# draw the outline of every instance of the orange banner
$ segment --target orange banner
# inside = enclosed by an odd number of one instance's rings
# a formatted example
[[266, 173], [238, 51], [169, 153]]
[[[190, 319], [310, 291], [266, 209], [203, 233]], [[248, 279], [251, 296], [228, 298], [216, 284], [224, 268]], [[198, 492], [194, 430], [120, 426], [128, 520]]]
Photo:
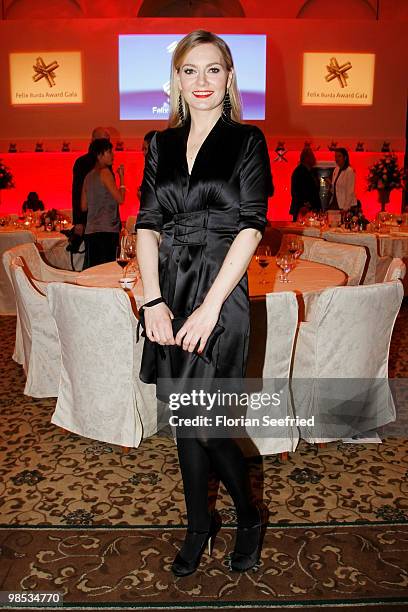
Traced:
[[10, 80], [11, 104], [16, 105], [49, 104], [70, 104], [83, 102], [82, 79], [82, 69], [81, 52], [63, 52], [57, 51], [53, 52], [14, 53], [10, 53]]
[[375, 55], [367, 53], [339, 53], [335, 52], [315, 53], [308, 52], [303, 54], [303, 71], [302, 104], [307, 105], [344, 105], [369, 106], [373, 104], [374, 75], [375, 63]]

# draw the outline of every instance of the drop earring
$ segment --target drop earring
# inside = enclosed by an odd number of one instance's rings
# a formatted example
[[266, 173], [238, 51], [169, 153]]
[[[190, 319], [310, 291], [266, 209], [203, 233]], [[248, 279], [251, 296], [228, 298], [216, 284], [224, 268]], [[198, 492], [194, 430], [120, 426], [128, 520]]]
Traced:
[[224, 97], [223, 104], [222, 114], [228, 119], [232, 118], [231, 117], [231, 110], [232, 108], [231, 101], [229, 93], [229, 90], [227, 89]]
[[181, 93], [179, 94], [178, 105], [178, 113], [181, 124], [184, 124], [185, 120], [185, 115], [183, 106], [183, 102]]

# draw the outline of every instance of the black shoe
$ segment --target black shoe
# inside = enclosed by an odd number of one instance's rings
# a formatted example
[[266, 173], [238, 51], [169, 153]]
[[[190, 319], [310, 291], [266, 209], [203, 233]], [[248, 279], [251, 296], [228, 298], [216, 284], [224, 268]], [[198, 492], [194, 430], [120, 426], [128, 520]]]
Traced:
[[182, 549], [177, 555], [172, 565], [171, 570], [175, 576], [182, 577], [190, 575], [194, 573], [198, 567], [203, 553], [208, 544], [208, 554], [211, 555], [214, 541], [217, 534], [221, 526], [221, 520], [217, 512], [211, 516], [210, 529], [206, 532], [201, 532], [187, 531], [186, 537]]
[[238, 527], [237, 530], [234, 550], [231, 556], [231, 561], [230, 566], [232, 571], [244, 572], [254, 567], [258, 564], [260, 558], [261, 550], [267, 524], [266, 518], [262, 517], [260, 509], [258, 509], [259, 521], [251, 527]]

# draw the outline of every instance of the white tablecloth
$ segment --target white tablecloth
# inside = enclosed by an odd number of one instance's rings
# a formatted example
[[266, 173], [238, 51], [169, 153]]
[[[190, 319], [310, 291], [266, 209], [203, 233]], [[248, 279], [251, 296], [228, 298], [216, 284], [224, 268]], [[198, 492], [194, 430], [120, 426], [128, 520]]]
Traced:
[[390, 234], [377, 234], [377, 238], [379, 247], [379, 254], [382, 256], [390, 256], [394, 258], [408, 258], [408, 233], [395, 232]]
[[362, 239], [366, 236], [375, 236], [377, 241], [378, 256], [386, 256], [403, 258], [408, 257], [408, 233], [406, 232], [391, 231], [391, 233], [367, 232], [352, 232], [339, 228], [335, 229], [325, 230], [325, 233], [329, 232], [341, 235], [344, 239], [349, 238], [350, 240], [350, 244], [364, 245]]
[[43, 242], [49, 246], [51, 246], [58, 240], [65, 237], [64, 235], [59, 232], [54, 231], [50, 232], [45, 231], [34, 228], [27, 228], [22, 224], [15, 226], [17, 225], [6, 226], [0, 227], [0, 240], [2, 232], [3, 233], [17, 232], [26, 231], [32, 233], [35, 237], [35, 241]]
[[274, 222], [271, 226], [277, 229], [283, 234], [290, 233], [316, 237], [322, 237], [321, 233], [333, 232], [350, 237], [350, 244], [359, 244], [359, 237], [370, 235], [374, 235], [377, 239], [378, 255], [382, 257], [387, 256], [394, 258], [408, 258], [408, 231], [398, 231], [397, 226], [388, 233], [352, 232], [339, 228], [328, 228], [327, 226], [321, 229], [317, 227], [312, 227], [289, 222]]

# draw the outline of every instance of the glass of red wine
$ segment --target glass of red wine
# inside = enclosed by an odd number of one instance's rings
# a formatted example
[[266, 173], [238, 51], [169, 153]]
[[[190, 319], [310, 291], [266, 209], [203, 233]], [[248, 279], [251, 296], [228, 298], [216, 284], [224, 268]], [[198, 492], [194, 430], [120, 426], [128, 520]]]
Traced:
[[266, 269], [269, 265], [271, 261], [271, 250], [269, 246], [261, 245], [256, 250], [255, 258], [257, 262], [261, 269], [261, 273], [262, 277], [260, 281], [261, 284], [267, 284], [268, 280], [265, 279], [265, 275]]
[[130, 261], [130, 259], [126, 253], [125, 249], [121, 246], [117, 247], [116, 257], [116, 261], [119, 266], [125, 271], [126, 268]]

